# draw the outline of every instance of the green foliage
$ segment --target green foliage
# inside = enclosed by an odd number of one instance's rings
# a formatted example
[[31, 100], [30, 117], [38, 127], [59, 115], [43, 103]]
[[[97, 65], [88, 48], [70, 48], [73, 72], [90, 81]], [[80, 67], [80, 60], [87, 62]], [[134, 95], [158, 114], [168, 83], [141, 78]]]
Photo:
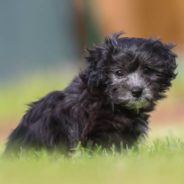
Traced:
[[41, 183], [48, 184], [52, 183], [57, 184], [68, 184], [73, 183], [78, 184], [114, 184], [127, 183], [125, 184], [133, 183], [150, 184], [161, 183], [174, 184], [172, 183], [183, 184], [184, 182], [184, 177], [183, 173], [184, 169], [184, 157], [183, 159], [184, 151], [184, 143], [180, 138], [169, 136], [168, 137], [155, 139], [128, 150], [125, 150], [120, 153], [115, 152], [113, 148], [110, 152], [100, 149], [100, 148], [92, 152], [91, 151], [78, 148], [74, 154], [69, 157], [64, 156], [60, 153], [49, 154], [43, 150], [39, 152], [34, 151], [30, 151], [28, 155], [22, 153], [18, 158], [0, 158], [0, 183], [5, 184], [33, 184]]

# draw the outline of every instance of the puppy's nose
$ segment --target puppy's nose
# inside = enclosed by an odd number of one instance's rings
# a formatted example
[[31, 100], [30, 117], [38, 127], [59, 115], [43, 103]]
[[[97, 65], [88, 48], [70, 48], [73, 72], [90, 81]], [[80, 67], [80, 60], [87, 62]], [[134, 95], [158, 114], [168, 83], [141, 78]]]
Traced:
[[131, 93], [132, 91], [132, 96], [137, 98], [141, 96], [142, 94], [143, 88], [139, 87], [134, 87], [133, 89], [132, 87]]

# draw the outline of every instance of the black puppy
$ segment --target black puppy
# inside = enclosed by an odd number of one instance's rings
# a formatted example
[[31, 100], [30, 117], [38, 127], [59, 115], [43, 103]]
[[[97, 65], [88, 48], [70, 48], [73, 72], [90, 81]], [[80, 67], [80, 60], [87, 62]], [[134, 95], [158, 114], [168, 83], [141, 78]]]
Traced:
[[163, 97], [165, 92], [171, 85], [171, 80], [175, 78], [175, 74], [176, 64], [175, 60], [176, 56], [171, 50], [172, 46], [161, 43], [161, 41], [154, 39], [132, 38], [120, 37], [121, 34], [113, 34], [112, 36], [105, 39], [105, 41], [92, 49], [88, 50], [88, 54], [86, 57], [88, 64], [87, 68], [77, 76], [65, 90], [52, 92], [38, 101], [31, 104], [29, 109], [18, 126], [13, 131], [10, 136], [7, 144], [6, 151], [19, 150], [25, 148], [46, 148], [52, 150], [56, 148], [64, 148], [71, 151], [79, 142], [84, 146], [91, 145], [100, 145], [107, 148], [114, 144], [118, 149], [122, 146], [130, 146], [137, 141], [139, 137], [146, 135], [148, 128], [148, 113], [153, 110], [156, 102]]

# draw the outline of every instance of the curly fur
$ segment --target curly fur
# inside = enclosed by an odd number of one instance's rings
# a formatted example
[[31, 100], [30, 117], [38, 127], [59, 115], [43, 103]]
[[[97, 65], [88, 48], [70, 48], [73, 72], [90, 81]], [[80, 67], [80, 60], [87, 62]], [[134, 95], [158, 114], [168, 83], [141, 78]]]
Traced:
[[[176, 62], [175, 61], [176, 56], [171, 50], [173, 45], [167, 45], [156, 39], [133, 38], [121, 37], [121, 33], [115, 33], [96, 46], [92, 49], [88, 49], [86, 59], [88, 65], [85, 70], [80, 73], [71, 83], [67, 88], [62, 91], [54, 91], [37, 101], [31, 104], [29, 109], [23, 117], [20, 123], [13, 131], [9, 137], [7, 144], [6, 151], [20, 151], [20, 149], [28, 148], [32, 147], [36, 149], [45, 148], [52, 150], [56, 148], [70, 150], [76, 147], [79, 142], [84, 146], [91, 145], [100, 145], [107, 148], [114, 144], [118, 148], [125, 146], [130, 146], [134, 143], [141, 137], [146, 135], [148, 128], [148, 120], [149, 114], [154, 108], [156, 102], [163, 97], [166, 90], [171, 86], [171, 82], [175, 77]], [[134, 97], [132, 91], [135, 87], [143, 90], [142, 95]]]

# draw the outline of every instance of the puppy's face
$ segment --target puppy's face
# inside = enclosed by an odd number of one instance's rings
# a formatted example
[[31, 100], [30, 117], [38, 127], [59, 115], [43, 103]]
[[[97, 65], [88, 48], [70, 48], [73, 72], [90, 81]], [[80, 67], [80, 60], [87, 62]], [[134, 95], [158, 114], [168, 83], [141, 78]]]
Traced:
[[[96, 53], [96, 60], [95, 65], [93, 62], [93, 68], [91, 73], [93, 77], [92, 78], [99, 84], [95, 84], [102, 89], [103, 88], [104, 92], [108, 97], [111, 103], [123, 106], [129, 109], [133, 109], [137, 111], [141, 109], [149, 109], [149, 107], [153, 105], [155, 101], [163, 97], [165, 92], [171, 84], [171, 80], [175, 78], [174, 71], [176, 67], [175, 58], [176, 57], [170, 50], [170, 46], [162, 44], [159, 40], [144, 39], [132, 38], [119, 38], [119, 35], [115, 35], [115, 36], [108, 39], [99, 47], [95, 50], [93, 50], [93, 57]], [[101, 48], [101, 53], [99, 52]]]
[[153, 65], [154, 59], [150, 57], [148, 61], [141, 58], [142, 51], [137, 55], [133, 53], [128, 53], [128, 56], [124, 55], [122, 57], [121, 52], [112, 58], [112, 62], [109, 66], [108, 71], [108, 84], [105, 91], [108, 95], [111, 100], [114, 104], [119, 104], [128, 108], [138, 110], [142, 108], [144, 109], [150, 106], [155, 99], [159, 98], [163, 90], [160, 88], [163, 82], [164, 84], [164, 77], [165, 79], [164, 72], [165, 68], [156, 66]]
[[[138, 110], [138, 109], [148, 107], [155, 96], [153, 88], [156, 81], [157, 76], [157, 72], [150, 69], [146, 67], [141, 65], [138, 61], [136, 63], [129, 61], [126, 66], [127, 67], [118, 65], [112, 66], [109, 69], [109, 83], [107, 89], [106, 87], [106, 92], [111, 100], [114, 104], [119, 104], [128, 108]], [[127, 61], [127, 59], [123, 58], [122, 57], [122, 62], [125, 59], [125, 64]], [[123, 65], [124, 61], [122, 64]]]

